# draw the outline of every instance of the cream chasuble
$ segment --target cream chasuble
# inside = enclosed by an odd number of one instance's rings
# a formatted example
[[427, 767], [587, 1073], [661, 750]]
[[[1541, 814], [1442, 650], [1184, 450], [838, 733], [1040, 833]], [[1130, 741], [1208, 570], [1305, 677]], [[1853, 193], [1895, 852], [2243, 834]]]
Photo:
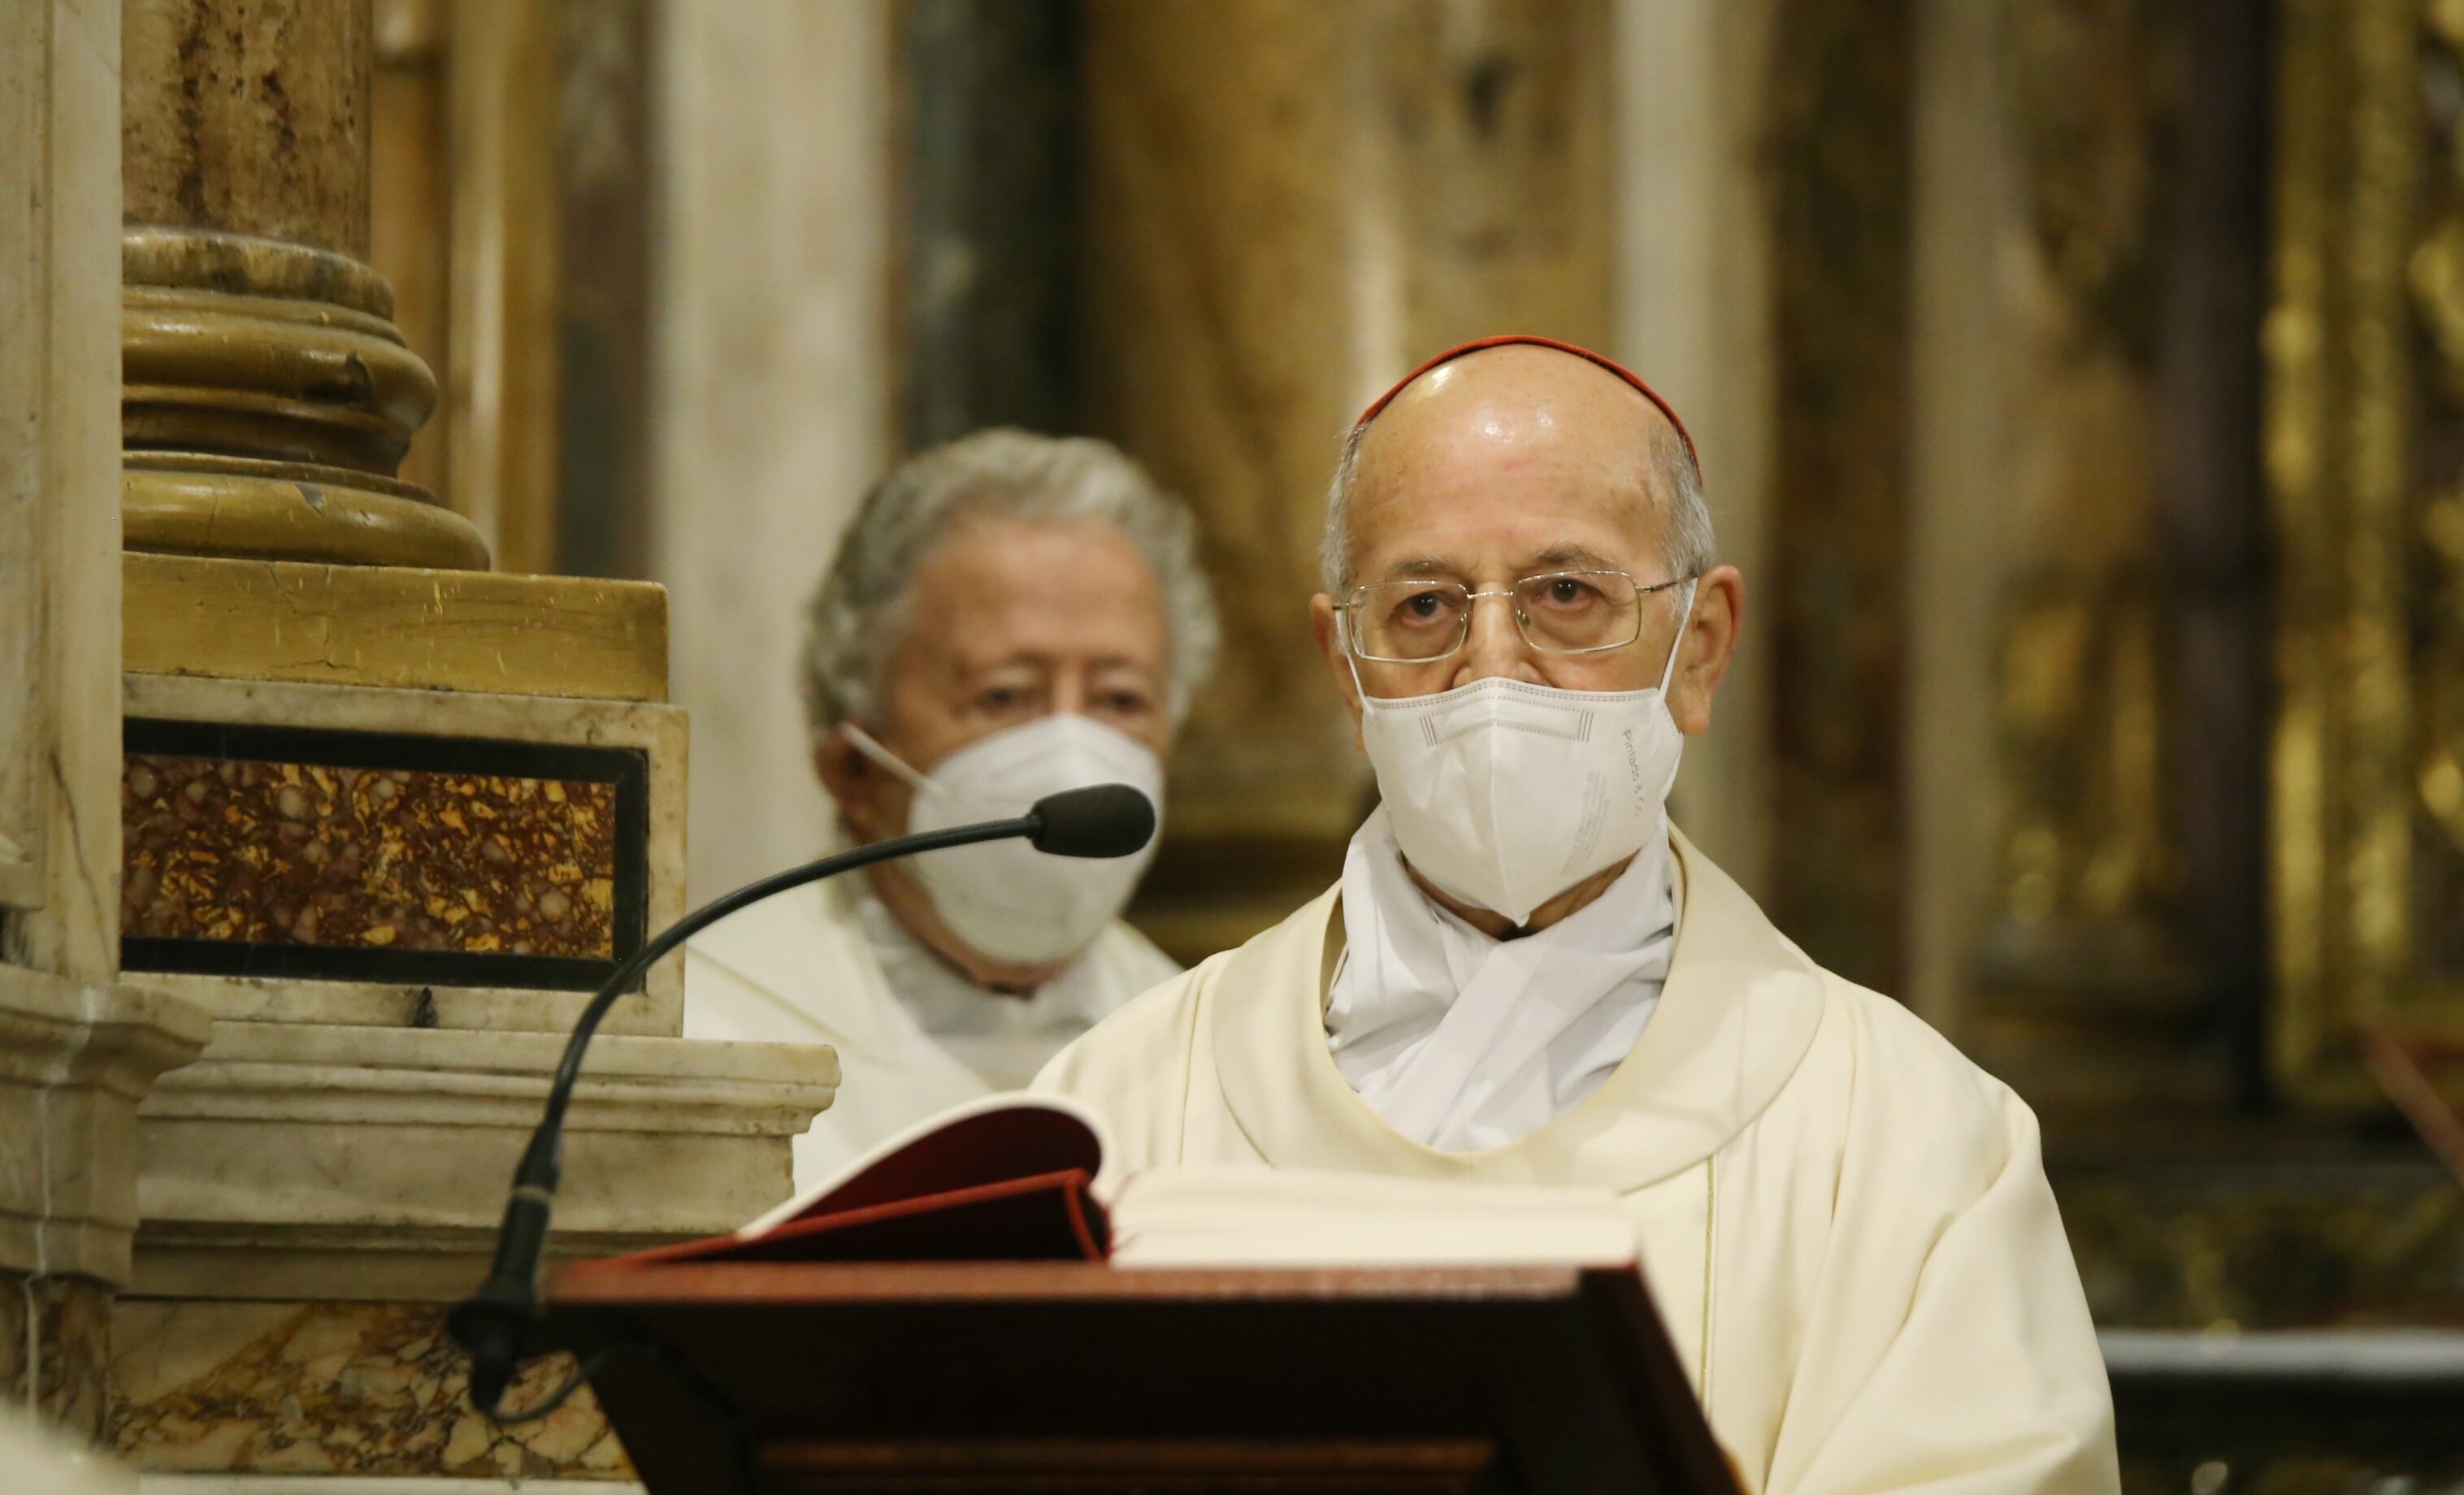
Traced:
[[2110, 1400], [2099, 1349], [2025, 1105], [1904, 1009], [1814, 966], [1722, 871], [1673, 831], [1682, 914], [1661, 1002], [1625, 1060], [1587, 1100], [1517, 1142], [1481, 1152], [1443, 1153], [1410, 1140], [1383, 1122], [1338, 1072], [1324, 1033], [1325, 999], [1343, 946], [1338, 889], [1262, 935], [1140, 998], [1062, 1053], [1036, 1083], [1087, 1103], [1106, 1119], [1121, 1168], [1243, 1162], [1439, 1179], [1607, 1186], [1629, 1203], [1651, 1292], [1713, 1424], [1754, 1495], [1854, 1495], [1893, 1490], [2111, 1492], [2119, 1488]]

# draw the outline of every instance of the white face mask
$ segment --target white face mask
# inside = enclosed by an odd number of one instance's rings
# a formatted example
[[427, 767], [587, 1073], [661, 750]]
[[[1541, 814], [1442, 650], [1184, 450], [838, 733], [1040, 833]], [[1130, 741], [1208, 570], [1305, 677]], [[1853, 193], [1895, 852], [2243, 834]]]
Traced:
[[[1493, 676], [1430, 696], [1382, 699], [1362, 693], [1362, 736], [1400, 849], [1412, 868], [1448, 895], [1524, 924], [1536, 908], [1577, 883], [1633, 855], [1661, 824], [1683, 742], [1665, 701], [1678, 649], [1674, 642], [1659, 688], [1618, 693], [1568, 691]], [[1683, 638], [1693, 598], [1690, 585], [1677, 642]]]
[[945, 925], [969, 947], [989, 959], [1037, 965], [1070, 956], [1088, 945], [1126, 903], [1159, 842], [1164, 778], [1160, 759], [1144, 743], [1083, 715], [1056, 713], [991, 735], [946, 756], [927, 776], [918, 773], [851, 723], [843, 729], [858, 750], [914, 787], [906, 829], [914, 833], [1021, 815], [1038, 800], [1059, 791], [1115, 781], [1130, 784], [1148, 796], [1158, 811], [1158, 835], [1133, 856], [1108, 859], [1065, 857], [1040, 851], [1021, 838], [925, 852], [909, 862]]

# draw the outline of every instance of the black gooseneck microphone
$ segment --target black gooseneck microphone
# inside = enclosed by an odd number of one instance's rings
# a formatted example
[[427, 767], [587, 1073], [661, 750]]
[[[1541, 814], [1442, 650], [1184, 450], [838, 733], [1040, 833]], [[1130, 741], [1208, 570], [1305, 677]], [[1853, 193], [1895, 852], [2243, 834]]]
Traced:
[[708, 925], [776, 893], [869, 865], [935, 849], [1023, 836], [1039, 850], [1067, 857], [1110, 858], [1133, 854], [1152, 839], [1157, 823], [1154, 804], [1140, 790], [1114, 782], [1066, 791], [1038, 800], [1023, 817], [911, 835], [861, 846], [759, 880], [700, 907], [653, 937], [611, 974], [581, 1014], [558, 1066], [542, 1116], [516, 1171], [491, 1271], [475, 1292], [449, 1313], [449, 1333], [472, 1355], [471, 1396], [475, 1408], [493, 1418], [519, 1363], [551, 1347], [539, 1343], [545, 1320], [538, 1278], [560, 1173], [562, 1125], [585, 1050], [605, 1014], [640, 974]]

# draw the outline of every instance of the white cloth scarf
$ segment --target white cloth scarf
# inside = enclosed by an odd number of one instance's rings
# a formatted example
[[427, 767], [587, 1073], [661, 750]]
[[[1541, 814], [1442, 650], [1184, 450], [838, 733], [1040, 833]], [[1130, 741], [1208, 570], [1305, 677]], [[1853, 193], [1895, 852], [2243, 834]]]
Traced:
[[917, 940], [866, 885], [856, 895], [855, 906], [867, 940], [901, 1007], [925, 1034], [996, 1090], [1023, 1088], [1052, 1055], [1110, 1013], [1093, 949], [1084, 952], [1047, 981], [1023, 997], [995, 992], [977, 984]]
[[1493, 939], [1437, 904], [1412, 881], [1382, 807], [1352, 838], [1341, 882], [1346, 949], [1331, 988], [1324, 1024], [1337, 1068], [1365, 1102], [1401, 1133], [1440, 1151], [1472, 1152], [1513, 1144], [1573, 1110], [1597, 1089], [1629, 1052], [1655, 1010], [1667, 974], [1677, 920], [1672, 861], [1664, 818], [1622, 874], [1592, 903], [1543, 931], [1507, 940]]

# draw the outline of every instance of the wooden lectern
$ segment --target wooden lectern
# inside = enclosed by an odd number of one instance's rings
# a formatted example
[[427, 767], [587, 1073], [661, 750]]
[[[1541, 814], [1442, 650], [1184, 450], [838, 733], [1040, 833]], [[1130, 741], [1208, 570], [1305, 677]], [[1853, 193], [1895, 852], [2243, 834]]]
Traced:
[[1555, 1267], [1297, 1270], [1127, 1269], [1086, 1264], [862, 1264], [693, 1263], [568, 1273], [550, 1291], [555, 1336], [594, 1364], [593, 1385], [651, 1495], [753, 1495], [857, 1492], [979, 1491], [1593, 1492], [1727, 1495], [1736, 1487], [1635, 1270]]

